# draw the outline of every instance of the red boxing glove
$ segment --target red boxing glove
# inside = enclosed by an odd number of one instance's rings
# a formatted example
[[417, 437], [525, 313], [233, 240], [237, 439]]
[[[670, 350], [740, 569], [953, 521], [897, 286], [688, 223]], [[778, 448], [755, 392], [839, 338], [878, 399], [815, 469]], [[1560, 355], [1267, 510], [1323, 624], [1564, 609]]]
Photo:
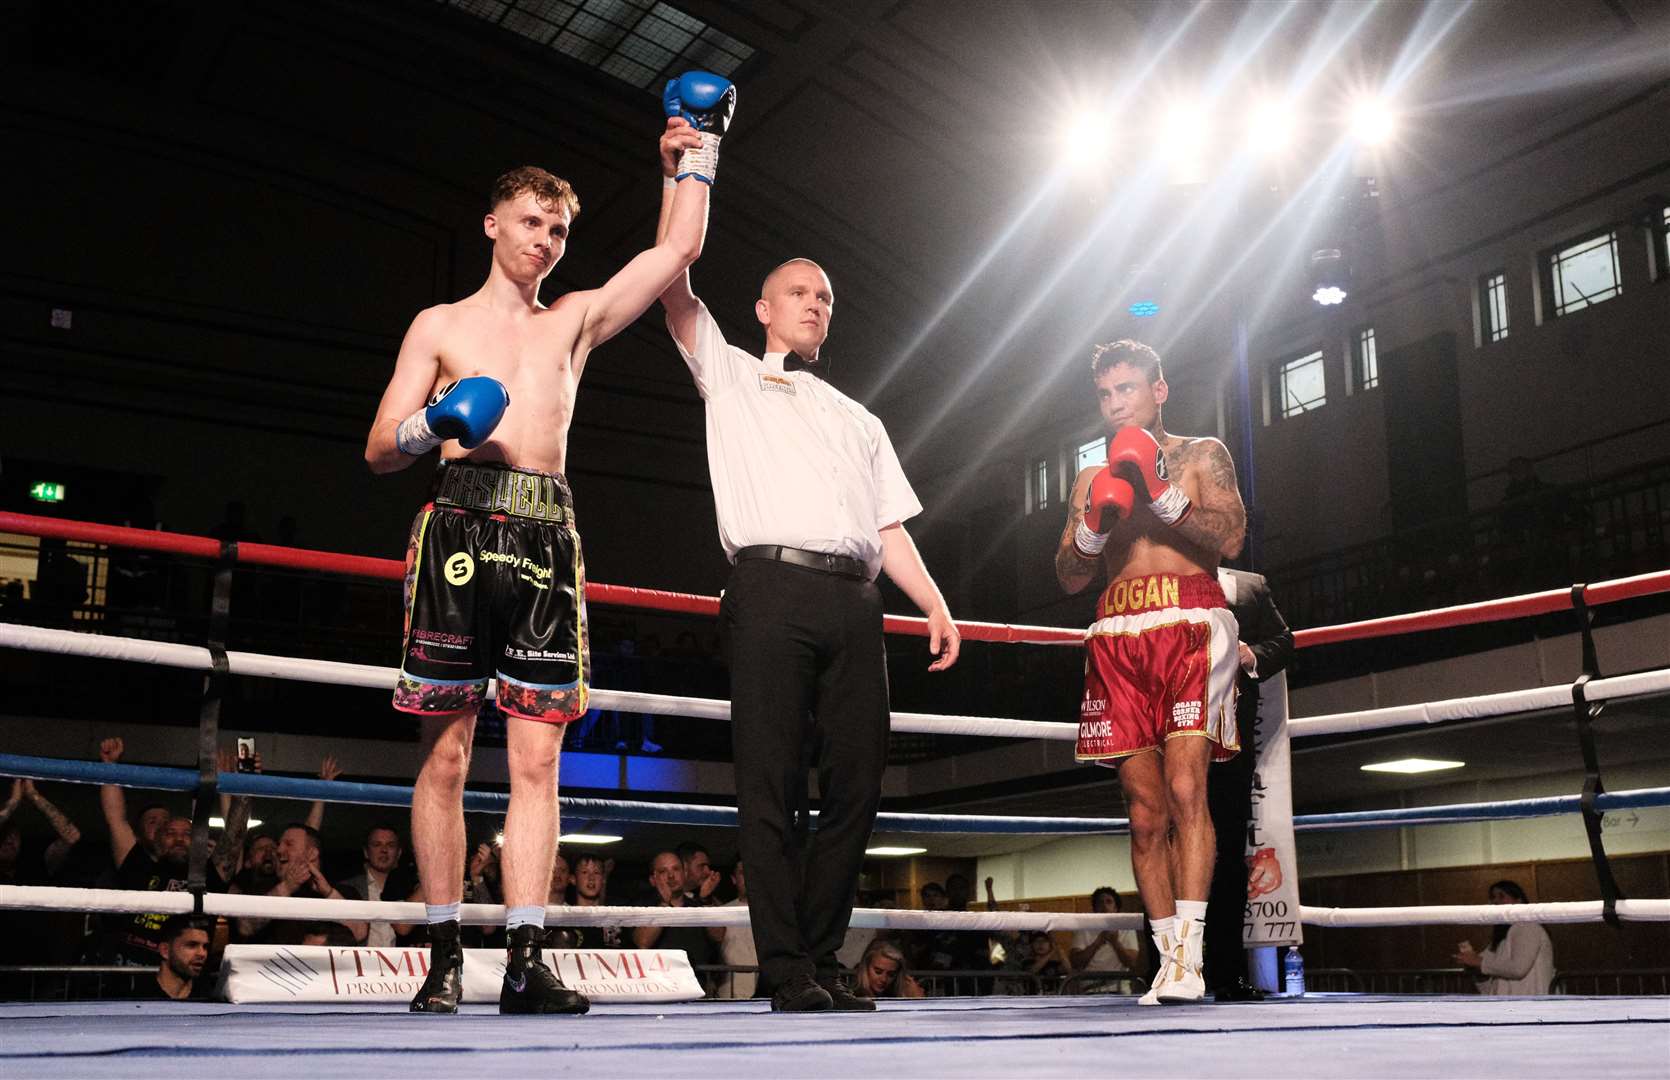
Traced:
[[1105, 546], [1109, 534], [1116, 524], [1131, 513], [1135, 499], [1135, 492], [1131, 484], [1105, 468], [1096, 473], [1088, 490], [1085, 514], [1075, 531], [1074, 544], [1079, 553], [1088, 558], [1096, 557]]
[[1170, 483], [1162, 451], [1157, 441], [1149, 432], [1139, 427], [1129, 426], [1119, 429], [1109, 441], [1109, 467], [1114, 473], [1128, 481], [1147, 503], [1154, 515], [1167, 525], [1175, 525], [1192, 511], [1192, 502], [1180, 488]]

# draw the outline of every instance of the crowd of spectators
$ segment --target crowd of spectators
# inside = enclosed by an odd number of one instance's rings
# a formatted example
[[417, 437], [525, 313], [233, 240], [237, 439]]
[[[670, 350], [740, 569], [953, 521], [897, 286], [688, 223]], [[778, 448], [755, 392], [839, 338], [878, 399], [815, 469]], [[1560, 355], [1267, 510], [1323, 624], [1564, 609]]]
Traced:
[[[222, 951], [231, 943], [393, 947], [426, 944], [427, 926], [417, 923], [169, 916], [161, 913], [91, 915], [0, 911], [1, 964], [131, 966], [134, 994], [190, 1000], [207, 994]], [[34, 781], [18, 779], [0, 809], [0, 884], [49, 884], [172, 893], [189, 889], [194, 821], [163, 802], [130, 803], [128, 790], [112, 784], [98, 789], [105, 829], [85, 834]], [[424, 901], [423, 891], [399, 824], [377, 821], [359, 835], [357, 859], [344, 851], [326, 852], [322, 833], [326, 804], [315, 801], [302, 817], [250, 830], [252, 800], [222, 796], [215, 828], [209, 830], [204, 874], [207, 891], [283, 897]], [[852, 930], [837, 955], [861, 997], [1033, 991], [1078, 969], [1129, 962], [1133, 950], [1090, 934], [1066, 951], [1051, 935], [989, 935], [980, 932]], [[721, 871], [703, 846], [688, 841], [655, 854], [646, 874], [618, 873], [614, 860], [587, 849], [570, 849], [556, 857], [548, 902], [582, 907], [618, 904], [682, 907], [747, 905], [747, 876], [740, 861]], [[752, 934], [722, 927], [554, 925], [547, 930], [547, 947], [596, 949], [647, 948], [683, 950], [713, 997], [748, 998], [758, 990]], [[498, 845], [487, 840], [475, 845], [461, 869], [467, 902], [496, 903], [501, 897]], [[967, 911], [972, 892], [967, 877], [954, 873], [943, 883], [927, 883], [919, 893], [923, 909]], [[470, 947], [503, 947], [502, 928], [468, 927]], [[18, 817], [30, 808], [41, 817], [30, 835], [51, 831], [49, 842], [26, 844]], [[98, 747], [101, 762], [121, 763], [126, 749], [122, 738], [108, 738]], [[326, 757], [317, 774], [326, 780], [340, 776], [339, 765]], [[892, 894], [858, 897], [860, 903], [892, 907]], [[229, 750], [220, 763], [229, 772], [240, 764]], [[244, 766], [261, 769], [258, 753]]]
[[[426, 944], [426, 925], [363, 921], [313, 922], [152, 914], [92, 915], [0, 909], [0, 965], [120, 965], [134, 969], [123, 992], [149, 998], [198, 999], [210, 993], [219, 956], [229, 943], [394, 947]], [[1140, 989], [1144, 962], [1132, 931], [1080, 931], [1069, 936], [1037, 932], [850, 930], [836, 957], [859, 997], [913, 997], [992, 993], [1129, 992]], [[0, 809], [0, 885], [59, 885], [151, 891], [187, 890], [194, 822], [163, 803], [130, 807], [126, 790], [109, 784], [98, 791], [105, 829], [86, 833], [32, 780], [16, 779]], [[249, 832], [250, 799], [222, 797], [218, 826], [210, 832], [204, 876], [210, 892], [423, 902], [424, 897], [400, 827], [385, 820], [363, 830], [356, 853], [324, 851], [321, 833], [326, 806], [315, 801], [304, 818]], [[548, 903], [572, 906], [747, 906], [747, 876], [740, 860], [724, 872], [701, 845], [688, 842], [657, 852], [642, 877], [591, 849], [572, 849], [556, 857]], [[553, 925], [547, 930], [546, 947], [578, 949], [674, 949], [684, 951], [711, 997], [752, 998], [758, 990], [752, 934], [734, 927]], [[1482, 951], [1463, 941], [1455, 962], [1478, 972], [1481, 993], [1545, 993], [1552, 974], [1551, 947], [1540, 925], [1502, 924]], [[468, 902], [495, 903], [501, 898], [498, 845], [489, 840], [475, 846], [461, 870]], [[921, 885], [916, 899], [923, 911], [968, 911], [973, 891], [966, 875]], [[1091, 911], [1112, 914], [1122, 909], [1118, 893], [1104, 886], [1088, 898]], [[471, 947], [503, 947], [503, 928], [468, 927]], [[1490, 887], [1492, 903], [1525, 903], [1526, 893], [1505, 880]], [[900, 898], [888, 891], [857, 897], [860, 906], [893, 907]], [[125, 746], [113, 737], [98, 749], [102, 762], [121, 762]], [[28, 988], [0, 974], [0, 996], [24, 996]], [[986, 910], [997, 910], [992, 878], [985, 879]], [[333, 780], [341, 770], [327, 757], [318, 775]], [[19, 825], [31, 812], [39, 818], [27, 833]]]

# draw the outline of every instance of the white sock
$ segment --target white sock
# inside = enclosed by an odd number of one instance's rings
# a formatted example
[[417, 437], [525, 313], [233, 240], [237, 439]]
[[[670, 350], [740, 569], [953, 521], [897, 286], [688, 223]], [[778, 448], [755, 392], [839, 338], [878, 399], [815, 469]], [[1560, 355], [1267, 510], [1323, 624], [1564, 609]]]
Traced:
[[545, 907], [538, 905], [527, 905], [507, 907], [507, 930], [513, 930], [521, 926], [527, 925], [542, 929], [545, 924]]
[[1153, 936], [1158, 940], [1163, 936], [1175, 937], [1175, 920], [1172, 916], [1161, 919], [1150, 919], [1150, 925]]
[[426, 920], [429, 925], [458, 921], [460, 917], [460, 904], [456, 902], [448, 905], [438, 905], [426, 904]]
[[1198, 927], [1203, 924], [1207, 906], [1207, 901], [1193, 901], [1177, 900], [1175, 904], [1177, 920], [1188, 922]]

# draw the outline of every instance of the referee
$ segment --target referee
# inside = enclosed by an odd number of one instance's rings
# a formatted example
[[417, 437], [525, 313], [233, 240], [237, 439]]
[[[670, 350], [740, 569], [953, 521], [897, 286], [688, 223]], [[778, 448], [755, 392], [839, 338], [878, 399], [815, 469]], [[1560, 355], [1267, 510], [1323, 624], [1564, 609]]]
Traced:
[[[921, 511], [882, 424], [863, 407], [829, 385], [819, 351], [829, 331], [833, 287], [820, 267], [808, 259], [791, 259], [767, 276], [754, 310], [766, 333], [763, 359], [729, 344], [683, 274], [662, 296], [669, 328], [705, 402], [708, 459], [721, 543], [734, 567], [721, 603], [720, 622], [732, 674], [733, 755], [742, 859], [748, 870], [750, 916], [763, 985], [772, 990], [773, 1011], [869, 1011], [876, 1006], [839, 985], [836, 955], [848, 927], [861, 864], [880, 799], [889, 731], [882, 600], [874, 579], [884, 571], [928, 617], [933, 672], [948, 669], [957, 659], [961, 640], [945, 603], [901, 522]], [[815, 765], [821, 802], [817, 833], [807, 832], [807, 767]], [[661, 228], [666, 228], [672, 192], [663, 201]]]

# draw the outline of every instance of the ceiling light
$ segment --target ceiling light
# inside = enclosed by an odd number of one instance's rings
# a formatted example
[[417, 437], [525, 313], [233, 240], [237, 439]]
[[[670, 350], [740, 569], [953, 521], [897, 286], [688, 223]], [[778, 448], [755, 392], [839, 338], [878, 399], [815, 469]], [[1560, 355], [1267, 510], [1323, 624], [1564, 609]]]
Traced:
[[[218, 816], [214, 816], [209, 819], [209, 824], [211, 828], [225, 828], [225, 823], [224, 819]], [[264, 824], [263, 820], [250, 818], [245, 825], [249, 828], [254, 828]]]
[[1370, 764], [1361, 766], [1361, 771], [1406, 774], [1416, 774], [1453, 769], [1463, 767], [1465, 763], [1460, 761], [1441, 760], [1418, 758], [1406, 758]]
[[865, 854], [869, 856], [884, 857], [898, 857], [925, 854], [928, 849], [919, 847], [885, 846], [879, 846], [866, 849]]
[[561, 834], [559, 839], [561, 843], [581, 845], [605, 845], [619, 842], [624, 838], [614, 835], [578, 833]]
[[1059, 134], [1062, 160], [1066, 165], [1076, 170], [1086, 170], [1105, 157], [1105, 140], [1109, 137], [1105, 126], [1093, 111], [1080, 109], [1071, 114], [1061, 129]]
[[1395, 114], [1385, 102], [1378, 99], [1370, 98], [1361, 100], [1352, 107], [1350, 122], [1351, 135], [1357, 142], [1370, 146], [1382, 145], [1391, 139], [1396, 131], [1397, 124]]
[[1347, 285], [1349, 275], [1342, 250], [1329, 248], [1315, 251], [1311, 254], [1310, 264], [1311, 282], [1315, 287], [1311, 298], [1320, 305], [1327, 306], [1341, 304], [1348, 295]]

